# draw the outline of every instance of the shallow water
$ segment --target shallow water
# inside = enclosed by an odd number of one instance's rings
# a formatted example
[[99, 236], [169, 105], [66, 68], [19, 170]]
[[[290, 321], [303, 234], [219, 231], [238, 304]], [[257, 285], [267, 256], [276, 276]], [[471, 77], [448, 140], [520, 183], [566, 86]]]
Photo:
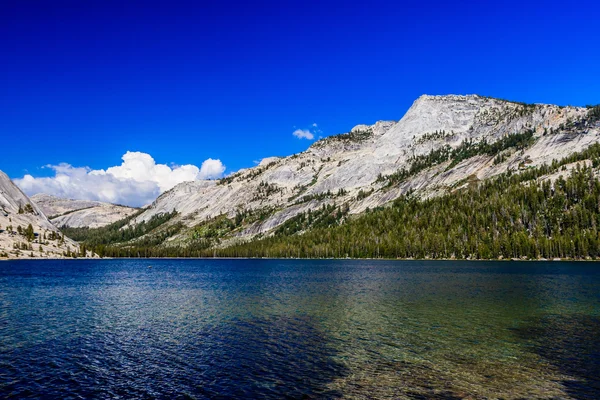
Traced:
[[28, 398], [409, 398], [413, 399], [496, 398], [600, 398], [600, 263], [347, 261], [265, 260], [71, 260], [0, 262], [0, 397]]

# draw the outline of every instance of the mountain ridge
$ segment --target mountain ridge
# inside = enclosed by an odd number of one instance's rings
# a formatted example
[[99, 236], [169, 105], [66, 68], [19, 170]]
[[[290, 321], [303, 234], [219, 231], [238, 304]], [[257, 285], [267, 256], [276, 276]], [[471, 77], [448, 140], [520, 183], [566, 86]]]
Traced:
[[66, 199], [51, 195], [39, 193], [30, 197], [44, 212], [48, 217], [52, 223], [59, 227], [83, 227], [96, 228], [108, 225], [131, 215], [138, 211], [138, 209], [131, 207], [98, 201], [70, 199]]
[[[239, 214], [268, 214], [268, 217], [246, 224], [224, 240], [225, 244], [232, 240], [248, 240], [256, 235], [265, 234], [299, 213], [329, 204], [349, 204], [349, 215], [362, 213], [367, 209], [381, 206], [408, 192], [417, 192], [423, 198], [440, 195], [456, 188], [457, 184], [473, 175], [479, 180], [486, 179], [507, 170], [540, 165], [581, 150], [598, 141], [600, 127], [586, 121], [589, 110], [582, 107], [566, 107], [542, 104], [527, 104], [473, 95], [457, 95], [439, 96], [423, 95], [418, 98], [399, 121], [378, 121], [371, 125], [357, 125], [347, 133], [324, 138], [312, 144], [304, 152], [281, 158], [271, 158], [257, 166], [239, 171], [218, 181], [185, 182], [162, 194], [131, 223], [140, 223], [162, 213], [177, 211], [180, 215], [174, 220], [190, 228], [223, 215], [230, 219]], [[505, 160], [494, 163], [495, 155], [477, 154], [453, 165], [448, 160], [423, 169], [398, 184], [388, 185], [385, 179], [403, 168], [409, 168], [412, 163], [446, 146], [454, 150], [466, 142], [479, 143], [483, 141], [494, 143], [505, 137], [531, 131], [535, 142], [525, 150], [504, 149]], [[186, 242], [182, 234], [173, 244]]]
[[[536, 170], [536, 180], [526, 184], [539, 185], [546, 180], [553, 186], [562, 174], [588, 167], [596, 180], [600, 172], [596, 151], [587, 152], [600, 141], [600, 107], [567, 107], [543, 104], [528, 104], [474, 95], [423, 96], [418, 98], [400, 120], [356, 125], [347, 133], [326, 137], [311, 144], [305, 151], [285, 157], [267, 157], [254, 167], [240, 170], [221, 179], [184, 182], [161, 194], [152, 204], [121, 220], [100, 228], [70, 228], [63, 230], [97, 251], [101, 255], [127, 256], [160, 255], [208, 255], [211, 248], [215, 254], [240, 254], [226, 249], [245, 249], [243, 254], [269, 255], [251, 250], [255, 240], [261, 246], [264, 238], [288, 237], [291, 243], [318, 228], [321, 233], [363, 217], [371, 210], [393, 207], [397, 200], [410, 197], [422, 201], [453, 195], [484, 184], [499, 176], [505, 182], [513, 174], [528, 176]], [[589, 153], [590, 159], [580, 158]]]

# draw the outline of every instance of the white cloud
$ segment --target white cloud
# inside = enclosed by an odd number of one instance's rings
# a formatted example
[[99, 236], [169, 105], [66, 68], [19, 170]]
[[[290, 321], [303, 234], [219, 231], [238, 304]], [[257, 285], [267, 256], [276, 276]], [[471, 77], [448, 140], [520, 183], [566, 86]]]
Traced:
[[293, 133], [292, 133], [296, 138], [301, 139], [314, 140], [317, 135], [322, 133], [322, 131], [318, 128], [318, 124], [316, 122], [311, 124], [309, 128], [305, 129], [298, 129], [294, 126], [295, 129]]
[[128, 151], [122, 158], [122, 165], [110, 167], [106, 169], [93, 170], [87, 167], [74, 167], [66, 163], [46, 166], [54, 170], [54, 176], [48, 177], [36, 178], [28, 174], [22, 178], [13, 180], [27, 194], [45, 193], [67, 198], [95, 200], [134, 206], [140, 206], [150, 203], [161, 193], [170, 189], [181, 182], [222, 177], [226, 167], [219, 160], [208, 159], [203, 162], [200, 168], [194, 165], [170, 166], [163, 164], [157, 164], [149, 154], [145, 153]]
[[293, 132], [293, 134], [294, 136], [300, 139], [304, 139], [313, 140], [314, 138], [314, 134], [308, 130], [306, 129], [298, 129]]
[[217, 160], [209, 158], [202, 163], [200, 170], [198, 174], [198, 179], [213, 179], [222, 177], [224, 172], [226, 168], [218, 158]]

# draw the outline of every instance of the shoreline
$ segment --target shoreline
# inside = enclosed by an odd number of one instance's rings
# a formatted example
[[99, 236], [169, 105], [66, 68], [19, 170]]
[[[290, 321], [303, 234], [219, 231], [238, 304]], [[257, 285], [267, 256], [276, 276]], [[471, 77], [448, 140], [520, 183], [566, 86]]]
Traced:
[[123, 260], [279, 260], [283, 261], [296, 260], [326, 260], [343, 261], [341, 260], [356, 261], [364, 260], [373, 261], [421, 261], [451, 261], [474, 262], [600, 262], [600, 259], [561, 258], [547, 259], [451, 259], [444, 259], [446, 258], [432, 259], [400, 258], [292, 258], [270, 257], [124, 257], [120, 258], [106, 257], [102, 258], [98, 257], [74, 258], [60, 257], [53, 258], [51, 257], [32, 257], [24, 258], [0, 258], [0, 262], [5, 261], [28, 261], [54, 261], [58, 260], [79, 261]]

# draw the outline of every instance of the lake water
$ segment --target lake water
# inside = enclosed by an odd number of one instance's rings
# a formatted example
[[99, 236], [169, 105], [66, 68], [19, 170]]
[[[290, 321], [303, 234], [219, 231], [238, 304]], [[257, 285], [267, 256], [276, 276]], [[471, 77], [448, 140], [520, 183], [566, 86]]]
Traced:
[[414, 398], [418, 399], [495, 398], [600, 398], [600, 263], [522, 262], [454, 262], [255, 260], [74, 260], [0, 262], [0, 397], [71, 398]]

